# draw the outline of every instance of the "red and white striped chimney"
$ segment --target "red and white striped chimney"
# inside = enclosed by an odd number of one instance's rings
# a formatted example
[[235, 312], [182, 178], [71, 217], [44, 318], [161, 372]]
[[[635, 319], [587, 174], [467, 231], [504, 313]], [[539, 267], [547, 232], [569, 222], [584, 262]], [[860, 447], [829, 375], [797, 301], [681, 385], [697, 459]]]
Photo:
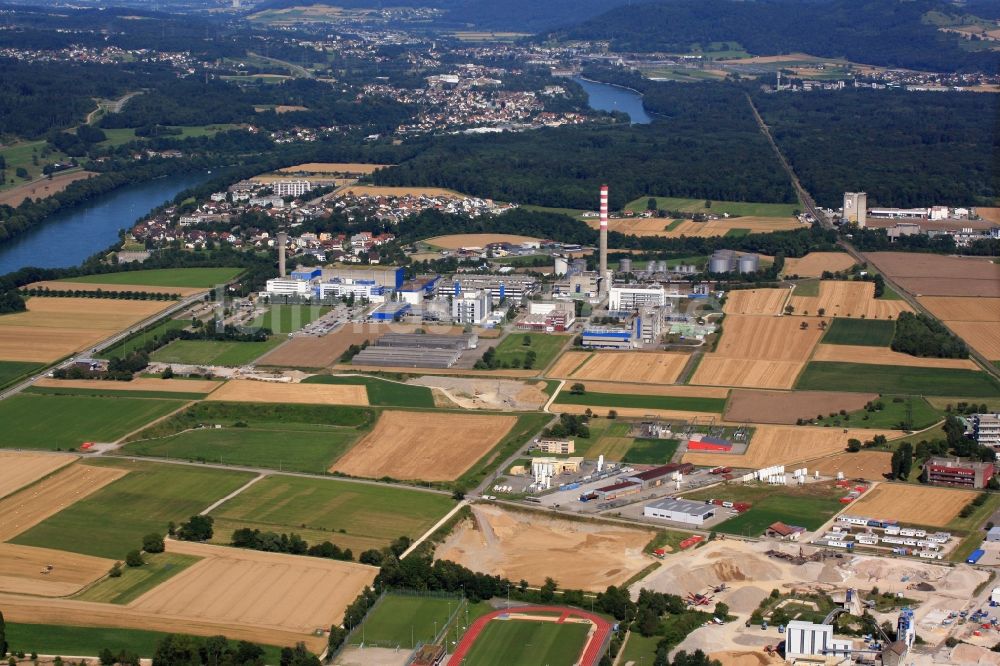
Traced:
[[602, 185], [600, 191], [600, 217], [599, 240], [599, 268], [600, 292], [602, 295], [607, 293], [609, 286], [607, 259], [608, 211], [608, 203], [609, 189], [607, 185]]

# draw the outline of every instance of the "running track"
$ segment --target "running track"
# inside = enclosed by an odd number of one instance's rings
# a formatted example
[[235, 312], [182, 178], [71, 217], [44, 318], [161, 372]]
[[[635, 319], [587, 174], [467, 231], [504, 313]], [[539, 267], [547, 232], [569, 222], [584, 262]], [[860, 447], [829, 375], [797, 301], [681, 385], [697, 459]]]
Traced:
[[612, 625], [602, 617], [582, 610], [553, 606], [522, 606], [494, 611], [475, 620], [469, 629], [462, 638], [448, 662], [448, 666], [460, 666], [474, 643], [488, 622], [504, 615], [516, 613], [531, 615], [540, 612], [552, 612], [562, 614], [556, 622], [563, 622], [569, 617], [576, 617], [588, 620], [596, 626], [596, 630], [587, 644], [583, 653], [577, 663], [581, 666], [597, 666], [604, 648], [612, 629]]

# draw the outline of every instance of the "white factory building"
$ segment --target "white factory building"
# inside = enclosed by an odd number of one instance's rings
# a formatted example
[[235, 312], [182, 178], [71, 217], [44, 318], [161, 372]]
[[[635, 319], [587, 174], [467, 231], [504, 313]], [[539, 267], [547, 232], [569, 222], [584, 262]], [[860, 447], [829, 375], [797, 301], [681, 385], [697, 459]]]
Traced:
[[281, 197], [291, 196], [298, 197], [313, 189], [311, 183], [307, 180], [276, 180], [270, 184], [275, 195]]
[[309, 281], [292, 278], [273, 278], [266, 281], [266, 294], [272, 296], [289, 296], [308, 297], [311, 292], [311, 285]]
[[453, 297], [452, 304], [452, 318], [456, 324], [482, 325], [489, 316], [491, 311], [491, 296], [488, 290], [476, 290], [474, 291], [465, 291]]
[[804, 657], [832, 657], [844, 659], [850, 659], [853, 643], [850, 639], [836, 639], [833, 634], [834, 629], [832, 625], [815, 624], [810, 622], [794, 620], [788, 623], [785, 634], [785, 647], [786, 661], [793, 662]]
[[644, 306], [662, 307], [666, 304], [667, 298], [665, 289], [660, 285], [622, 285], [610, 287], [608, 311], [632, 311]]
[[646, 517], [699, 526], [709, 519], [713, 518], [718, 507], [713, 504], [673, 498], [668, 498], [645, 506], [643, 514]]

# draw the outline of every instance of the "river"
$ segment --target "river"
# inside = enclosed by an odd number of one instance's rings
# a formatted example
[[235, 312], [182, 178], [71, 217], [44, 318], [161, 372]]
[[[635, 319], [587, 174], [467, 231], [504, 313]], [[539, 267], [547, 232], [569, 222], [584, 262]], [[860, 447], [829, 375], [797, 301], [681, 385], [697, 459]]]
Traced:
[[652, 119], [645, 110], [642, 101], [642, 95], [628, 88], [593, 81], [577, 76], [572, 79], [583, 87], [588, 96], [588, 104], [592, 109], [609, 112], [617, 111], [627, 113], [630, 118], [632, 124], [651, 124]]
[[27, 266], [47, 268], [73, 267], [80, 264], [88, 257], [114, 244], [119, 239], [118, 230], [130, 227], [138, 219], [184, 190], [204, 181], [210, 176], [204, 171], [165, 177], [142, 183], [125, 186], [67, 210], [52, 215], [37, 226], [12, 240], [0, 245], [0, 276]]

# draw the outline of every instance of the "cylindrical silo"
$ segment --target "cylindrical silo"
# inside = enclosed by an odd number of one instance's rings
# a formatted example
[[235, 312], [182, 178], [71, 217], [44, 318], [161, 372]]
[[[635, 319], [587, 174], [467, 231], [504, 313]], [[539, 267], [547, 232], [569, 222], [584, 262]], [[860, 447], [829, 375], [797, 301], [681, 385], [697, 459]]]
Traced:
[[632, 273], [632, 262], [631, 258], [622, 258], [620, 261], [620, 272], [625, 273]]
[[740, 273], [752, 273], [757, 271], [759, 267], [759, 257], [755, 254], [740, 256], [738, 267]]

